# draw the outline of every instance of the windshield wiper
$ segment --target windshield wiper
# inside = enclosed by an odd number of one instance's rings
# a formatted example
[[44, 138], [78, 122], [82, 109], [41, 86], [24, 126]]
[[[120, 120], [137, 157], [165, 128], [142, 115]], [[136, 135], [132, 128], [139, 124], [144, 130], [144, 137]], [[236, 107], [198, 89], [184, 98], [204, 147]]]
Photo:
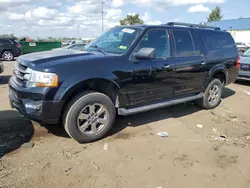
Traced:
[[105, 55], [107, 55], [107, 54], [103, 49], [96, 45], [92, 45], [94, 46], [89, 46], [89, 47], [97, 49], [97, 50]]

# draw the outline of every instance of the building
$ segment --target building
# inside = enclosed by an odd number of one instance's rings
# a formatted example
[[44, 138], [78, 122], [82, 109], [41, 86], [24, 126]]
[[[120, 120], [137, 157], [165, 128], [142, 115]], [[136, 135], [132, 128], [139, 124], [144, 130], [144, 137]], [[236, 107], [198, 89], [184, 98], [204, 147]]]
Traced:
[[223, 30], [230, 32], [236, 42], [241, 42], [245, 43], [250, 44], [250, 18], [241, 18], [237, 19], [225, 20], [210, 22], [207, 24], [219, 27]]

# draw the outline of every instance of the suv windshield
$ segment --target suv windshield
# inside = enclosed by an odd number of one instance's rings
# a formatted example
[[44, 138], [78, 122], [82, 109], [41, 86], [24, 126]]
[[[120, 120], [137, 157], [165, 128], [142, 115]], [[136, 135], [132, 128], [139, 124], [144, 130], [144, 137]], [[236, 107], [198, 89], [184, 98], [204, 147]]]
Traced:
[[133, 43], [137, 35], [140, 33], [141, 29], [135, 28], [134, 28], [114, 27], [116, 28], [111, 29], [92, 42], [91, 42], [85, 46], [85, 50], [90, 51], [102, 51], [106, 53], [123, 54], [128, 50]]
[[250, 47], [248, 50], [244, 52], [243, 56], [247, 56], [250, 57]]

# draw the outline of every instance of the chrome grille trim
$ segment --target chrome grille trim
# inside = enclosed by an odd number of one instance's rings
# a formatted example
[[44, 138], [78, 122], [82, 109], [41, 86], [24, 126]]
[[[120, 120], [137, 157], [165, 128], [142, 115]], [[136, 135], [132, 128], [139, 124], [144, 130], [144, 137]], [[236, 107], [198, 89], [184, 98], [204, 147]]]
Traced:
[[26, 73], [26, 71], [28, 67], [24, 65], [22, 65], [18, 60], [15, 64], [13, 72], [14, 74], [14, 80], [16, 83], [17, 84], [22, 87], [24, 86], [24, 77]]

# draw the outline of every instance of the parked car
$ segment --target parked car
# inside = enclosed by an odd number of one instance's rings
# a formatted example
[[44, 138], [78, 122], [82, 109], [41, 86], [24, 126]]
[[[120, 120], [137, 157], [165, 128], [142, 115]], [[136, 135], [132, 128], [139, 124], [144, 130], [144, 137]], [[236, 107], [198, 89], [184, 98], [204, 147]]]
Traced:
[[240, 42], [236, 42], [237, 49], [238, 48], [247, 48], [249, 47], [245, 44], [247, 43]]
[[244, 52], [242, 56], [240, 58], [241, 65], [238, 77], [237, 79], [240, 80], [245, 80], [250, 81], [250, 49], [248, 49], [248, 50]]
[[19, 111], [24, 116], [41, 123], [55, 123], [62, 121], [66, 132], [73, 138], [79, 142], [91, 142], [103, 138], [114, 125], [116, 114], [123, 116], [143, 112], [190, 101], [196, 101], [202, 107], [206, 109], [212, 109], [218, 106], [221, 100], [223, 86], [230, 84], [236, 80], [240, 64], [235, 43], [231, 35], [227, 32], [218, 30], [219, 28], [207, 26], [172, 22], [164, 25], [156, 26], [143, 25], [133, 26], [123, 26], [112, 28], [94, 41], [86, 45], [84, 52], [72, 50], [57, 50], [24, 55], [18, 58], [14, 71], [9, 83], [10, 91], [9, 95], [11, 106]]
[[69, 41], [62, 42], [61, 48], [62, 47], [64, 47], [75, 44], [83, 43], [83, 41], [81, 40], [67, 40]]
[[236, 42], [237, 50], [238, 48], [238, 54], [241, 56], [248, 48], [249, 50], [249, 45], [248, 47], [247, 43], [240, 42]]
[[80, 44], [74, 44], [66, 46], [61, 48], [56, 48], [52, 50], [54, 50], [69, 49], [73, 50], [77, 50], [81, 51], [85, 49], [84, 48], [86, 44], [82, 44], [78, 43]]
[[17, 57], [21, 55], [21, 46], [15, 39], [1, 38], [0, 39], [0, 54], [3, 59], [3, 60], [7, 61], [11, 61], [15, 58], [13, 57]]
[[62, 45], [61, 46], [63, 47], [74, 44], [77, 42], [74, 40], [69, 40], [62, 42]]

